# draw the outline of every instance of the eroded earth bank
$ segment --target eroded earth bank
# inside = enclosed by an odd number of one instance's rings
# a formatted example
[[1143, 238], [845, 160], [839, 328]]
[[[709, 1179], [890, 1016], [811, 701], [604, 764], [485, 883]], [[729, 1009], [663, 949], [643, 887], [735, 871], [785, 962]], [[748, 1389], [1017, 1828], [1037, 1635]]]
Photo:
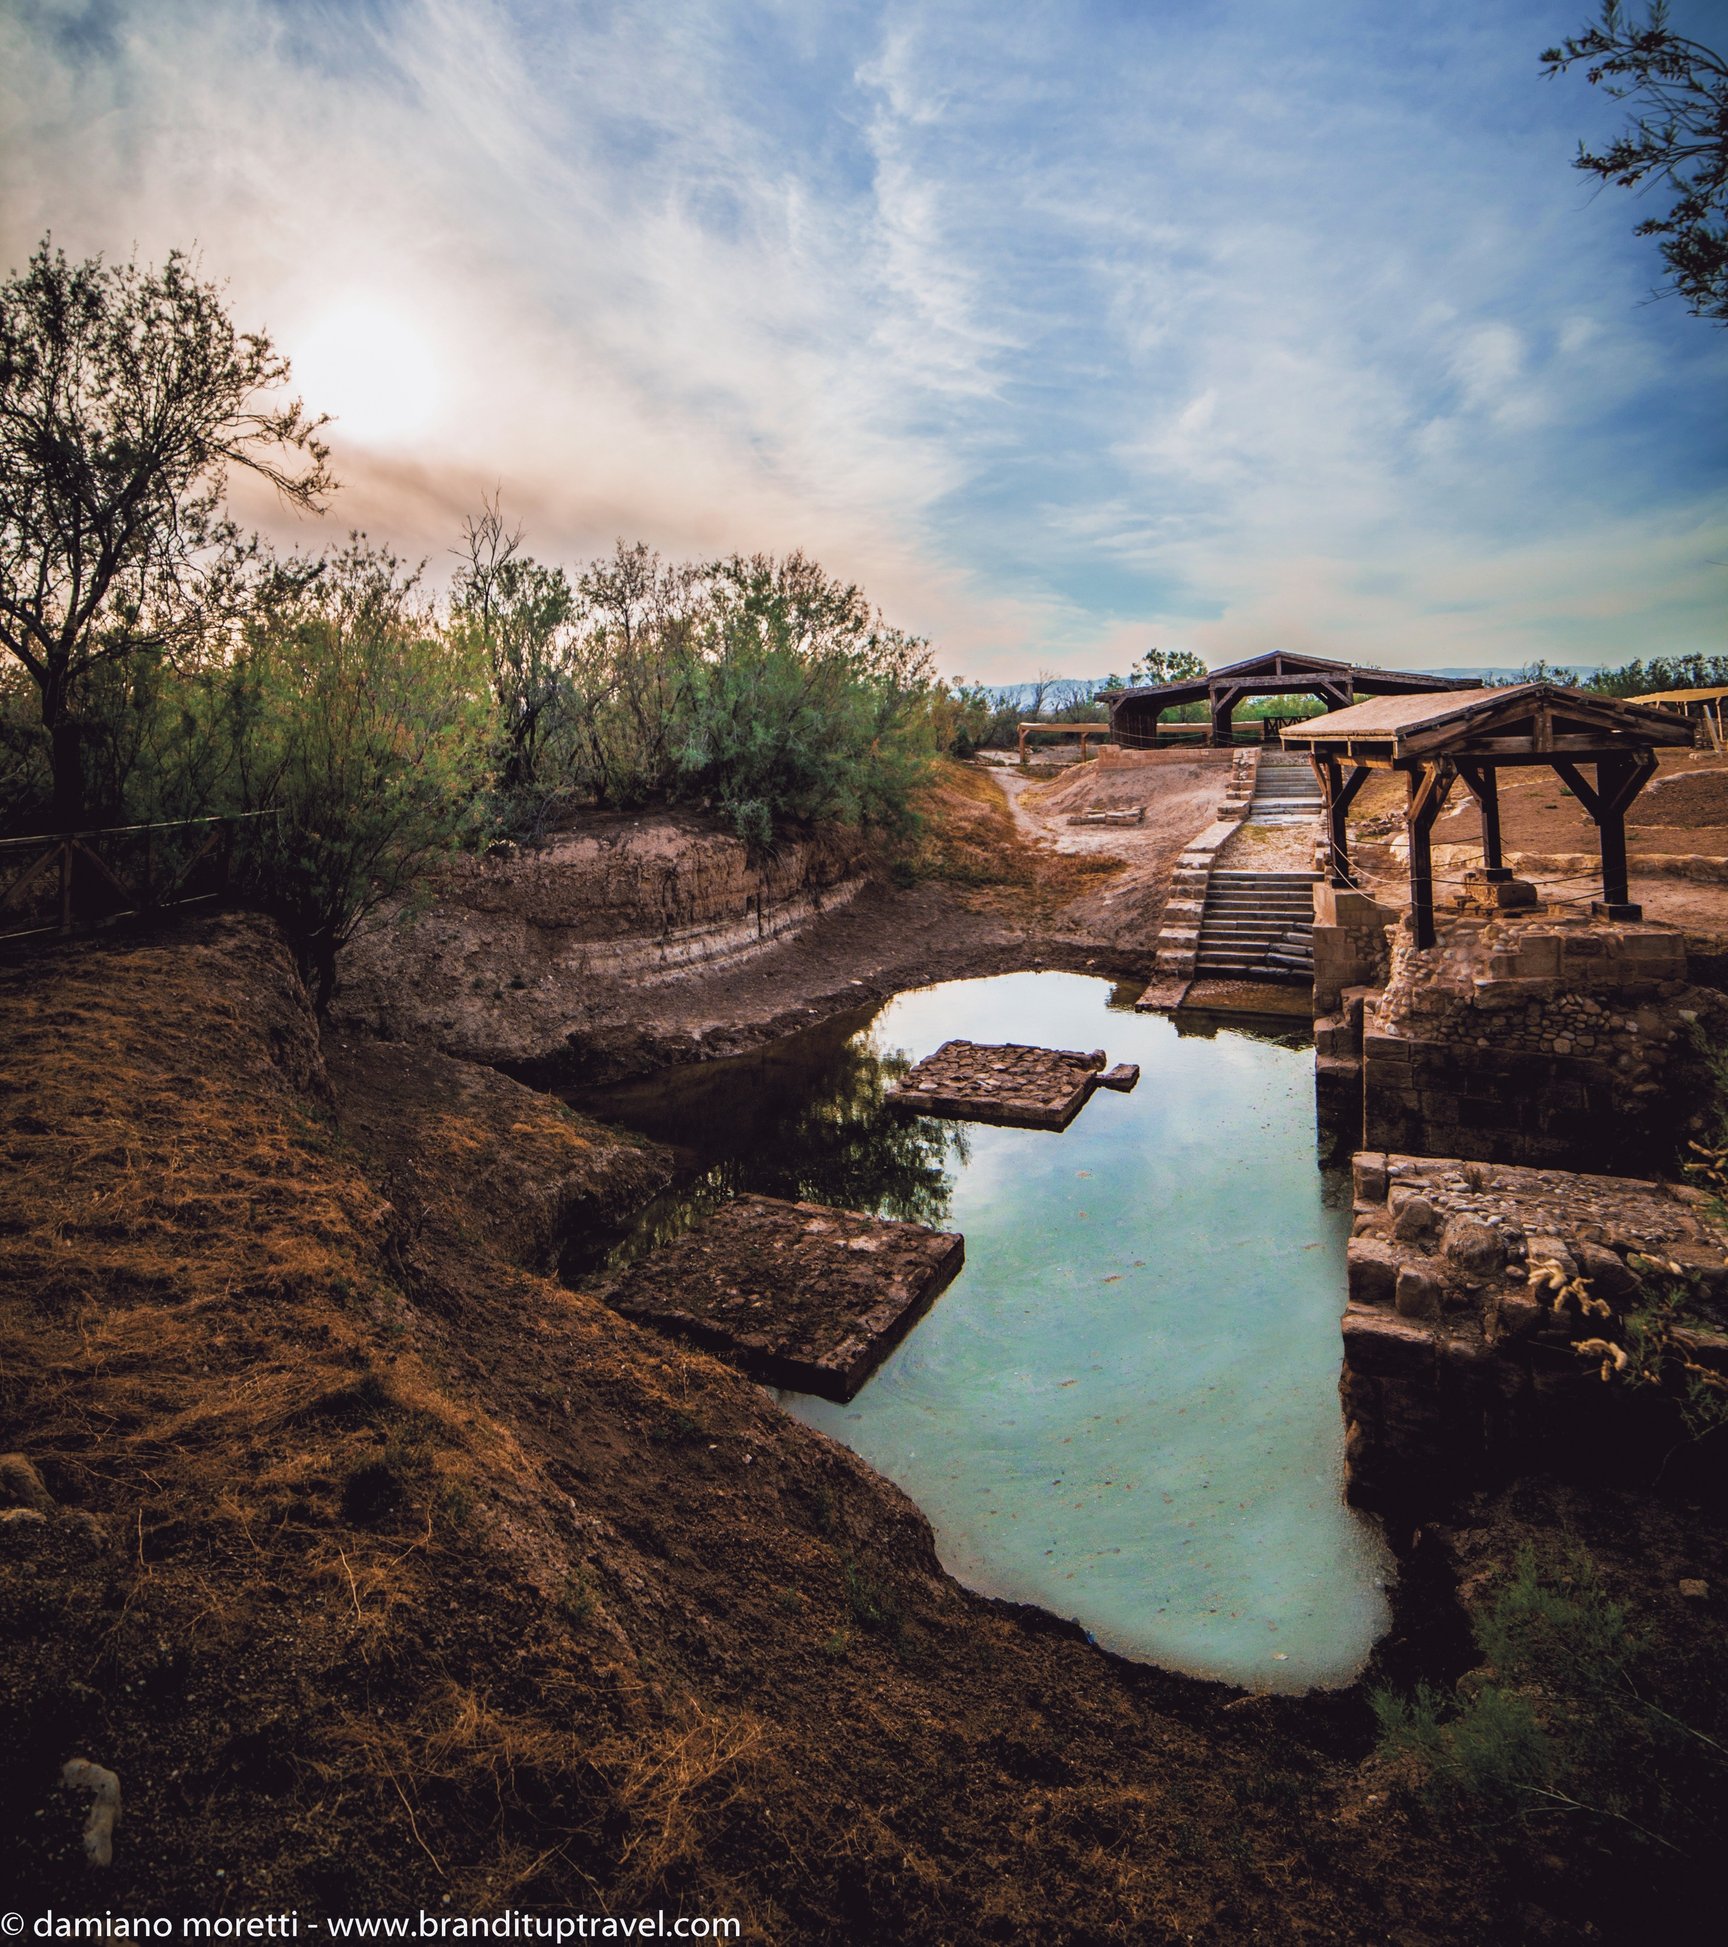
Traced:
[[[1728, 1586], [1720, 1529], [1689, 1507], [1643, 1493], [1532, 1480], [1405, 1528], [1396, 1622], [1364, 1684], [1309, 1699], [1248, 1695], [1107, 1657], [1065, 1624], [969, 1594], [939, 1569], [926, 1522], [903, 1495], [726, 1366], [639, 1329], [548, 1274], [563, 1238], [614, 1224], [667, 1178], [669, 1158], [498, 1072], [592, 1079], [731, 1050], [917, 980], [1041, 964], [1141, 972], [1173, 862], [1219, 788], [1208, 759], [1184, 757], [1161, 820], [1094, 834], [1032, 846], [985, 781], [957, 775], [924, 851], [897, 871], [811, 847], [765, 889], [698, 833], [711, 900], [653, 868], [654, 834], [592, 836], [631, 860], [607, 926], [490, 863], [426, 915], [400, 917], [355, 952], [336, 1021], [321, 1036], [280, 939], [250, 916], [30, 955], [0, 968], [0, 1295], [1, 1499], [1, 1822], [18, 1902], [69, 1912], [653, 1912], [735, 1916], [764, 1941], [1472, 1941], [1612, 1938], [1690, 1912], [1696, 1885], [1595, 1870], [1601, 1840], [1449, 1815], [1378, 1742], [1368, 1685], [1452, 1684], [1479, 1658], [1468, 1625], [1526, 1541], [1562, 1534], [1657, 1650], [1661, 1684], [1708, 1682], [1698, 1606], [1681, 1582]], [[87, 1802], [54, 1782], [73, 1754], [113, 1769], [125, 1798], [112, 1865], [93, 1876], [79, 1842]], [[662, 901], [678, 964], [632, 961], [623, 920]]]

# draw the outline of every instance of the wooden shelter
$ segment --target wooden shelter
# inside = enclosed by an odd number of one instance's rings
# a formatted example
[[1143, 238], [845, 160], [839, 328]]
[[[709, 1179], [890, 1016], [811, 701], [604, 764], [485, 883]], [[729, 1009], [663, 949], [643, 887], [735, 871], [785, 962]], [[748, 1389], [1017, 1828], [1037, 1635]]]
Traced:
[[[1399, 771], [1407, 777], [1412, 918], [1418, 947], [1432, 946], [1435, 937], [1431, 844], [1432, 827], [1455, 782], [1462, 779], [1481, 809], [1485, 868], [1490, 880], [1512, 877], [1503, 865], [1496, 778], [1502, 766], [1549, 765], [1561, 778], [1598, 826], [1603, 872], [1603, 909], [1611, 918], [1638, 919], [1642, 911], [1629, 903], [1625, 811], [1657, 768], [1656, 750], [1694, 744], [1694, 724], [1670, 712], [1559, 685], [1534, 683], [1495, 689], [1471, 688], [1443, 698], [1415, 695], [1383, 697], [1289, 727], [1282, 734], [1287, 747], [1307, 750], [1321, 783], [1329, 844], [1331, 883], [1351, 886], [1346, 819], [1350, 805], [1372, 769]], [[1586, 781], [1579, 766], [1593, 766], [1594, 782]]]
[[1725, 748], [1723, 705], [1728, 696], [1728, 686], [1713, 686], [1647, 693], [1628, 699], [1633, 702], [1676, 710], [1702, 723], [1712, 746], [1719, 751]]
[[1359, 694], [1368, 696], [1421, 694], [1470, 687], [1467, 681], [1352, 665], [1307, 654], [1278, 650], [1209, 672], [1205, 677], [1160, 685], [1131, 688], [1107, 695], [1116, 742], [1131, 747], [1150, 747], [1157, 742], [1159, 719], [1167, 709], [1200, 702], [1208, 704], [1211, 743], [1227, 747], [1233, 741], [1232, 714], [1239, 703], [1254, 697], [1309, 693], [1333, 710], [1349, 707]]

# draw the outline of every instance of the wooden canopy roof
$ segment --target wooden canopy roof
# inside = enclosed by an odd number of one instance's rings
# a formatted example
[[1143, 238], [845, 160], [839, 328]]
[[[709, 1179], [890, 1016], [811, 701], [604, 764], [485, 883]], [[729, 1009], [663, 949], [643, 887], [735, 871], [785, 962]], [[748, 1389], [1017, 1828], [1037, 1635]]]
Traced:
[[[1602, 912], [1615, 919], [1638, 919], [1642, 910], [1630, 902], [1624, 815], [1657, 768], [1658, 747], [1690, 747], [1696, 742], [1696, 725], [1681, 714], [1552, 683], [1530, 683], [1495, 689], [1470, 687], [1446, 696], [1380, 696], [1283, 729], [1285, 746], [1307, 750], [1321, 784], [1333, 885], [1351, 885], [1347, 823], [1349, 807], [1373, 768], [1388, 768], [1406, 776], [1412, 924], [1418, 948], [1435, 944], [1431, 833], [1453, 784], [1461, 781], [1477, 801], [1482, 817], [1484, 882], [1509, 881], [1502, 854], [1497, 777], [1502, 766], [1550, 765], [1597, 825], [1603, 865]], [[1585, 778], [1579, 765], [1594, 767], [1594, 783]]]
[[1688, 705], [1719, 702], [1728, 697], [1728, 686], [1707, 686], [1652, 692], [1628, 699], [1635, 703], [1650, 705], [1671, 705], [1683, 708]]
[[1113, 694], [1112, 705], [1155, 700], [1160, 710], [1206, 699], [1220, 686], [1269, 694], [1304, 691], [1318, 683], [1372, 694], [1422, 692], [1460, 688], [1460, 679], [1360, 666], [1300, 652], [1277, 650], [1208, 671], [1207, 676], [1163, 684], [1131, 687]]
[[1402, 767], [1427, 758], [1504, 762], [1555, 757], [1588, 759], [1600, 754], [1693, 744], [1695, 724], [1677, 713], [1600, 694], [1547, 683], [1532, 683], [1500, 688], [1463, 688], [1442, 699], [1429, 695], [1381, 696], [1283, 729], [1285, 744], [1356, 763]]

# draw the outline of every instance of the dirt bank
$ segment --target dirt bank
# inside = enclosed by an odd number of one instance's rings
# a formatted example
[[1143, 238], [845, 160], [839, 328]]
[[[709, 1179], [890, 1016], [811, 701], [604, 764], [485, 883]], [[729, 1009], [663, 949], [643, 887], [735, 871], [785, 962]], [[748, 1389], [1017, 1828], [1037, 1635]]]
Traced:
[[[793, 904], [759, 906], [739, 846], [682, 814], [647, 814], [544, 856], [530, 853], [463, 869], [430, 906], [385, 915], [367, 929], [344, 958], [334, 1017], [346, 1031], [427, 1045], [538, 1081], [599, 1082], [744, 1049], [858, 1004], [928, 982], [1040, 966], [1144, 977], [1177, 854], [1214, 804], [1228, 759], [1185, 755], [1179, 763], [1088, 768], [1040, 789], [1009, 778], [1013, 810], [997, 779], [976, 768], [945, 765], [923, 803], [924, 835], [910, 848], [878, 853], [860, 890], [856, 854], [790, 853], [776, 884]], [[707, 958], [664, 959], [677, 927], [625, 935], [618, 928], [649, 926], [656, 901], [682, 918], [695, 909], [750, 927], [766, 913], [767, 931]], [[1146, 825], [1100, 836], [1066, 821], [1093, 802], [1145, 804]], [[596, 960], [590, 920], [572, 932], [581, 898], [591, 887], [610, 928], [612, 961]], [[699, 882], [700, 898], [643, 891], [688, 867]]]
[[[1604, 1938], [1600, 1881], [1550, 1821], [1487, 1837], [1413, 1796], [1411, 1767], [1376, 1758], [1365, 1701], [1250, 1698], [1110, 1659], [1052, 1620], [973, 1597], [940, 1572], [923, 1518], [898, 1492], [724, 1366], [661, 1341], [534, 1272], [551, 1210], [579, 1218], [655, 1180], [658, 1157], [496, 1077], [334, 1036], [325, 1061], [282, 947], [262, 924], [235, 919], [162, 941], [42, 954], [0, 974], [0, 1154], [10, 1192], [0, 1230], [0, 1408], [32, 1474], [10, 1467], [0, 1547], [0, 1704], [10, 1735], [0, 1799], [14, 1901], [64, 1912], [669, 1912], [738, 1916], [763, 1941], [1476, 1941]], [[1662, 1631], [1701, 1624], [1673, 1590], [1676, 1519], [1604, 1502], [1573, 1513], [1582, 1543], [1608, 1532], [1613, 1585]], [[1414, 1559], [1387, 1668], [1450, 1678], [1461, 1668], [1449, 1541]], [[93, 1881], [77, 1841], [84, 1808], [52, 1782], [74, 1754], [116, 1770], [126, 1806], [113, 1867]], [[1647, 1924], [1661, 1927], [1664, 1890], [1619, 1852], [1610, 1861]], [[1492, 1586], [1498, 1513], [1470, 1517], [1469, 1563]], [[1682, 1566], [1721, 1585], [1722, 1549], [1691, 1523]]]

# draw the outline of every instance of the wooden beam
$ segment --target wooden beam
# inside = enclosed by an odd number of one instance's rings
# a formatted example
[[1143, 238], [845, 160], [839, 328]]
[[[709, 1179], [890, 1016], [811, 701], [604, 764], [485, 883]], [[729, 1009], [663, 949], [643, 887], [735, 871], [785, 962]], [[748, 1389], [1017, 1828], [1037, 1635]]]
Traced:
[[1431, 836], [1433, 826], [1449, 794], [1457, 772], [1448, 759], [1437, 759], [1425, 774], [1413, 768], [1409, 774], [1407, 821], [1410, 845], [1410, 874], [1412, 921], [1416, 946], [1421, 950], [1435, 945]]
[[1481, 815], [1483, 831], [1484, 869], [1493, 874], [1504, 871], [1496, 776], [1493, 765], [1466, 764], [1459, 762], [1458, 774], [1477, 802]]
[[23, 892], [24, 888], [59, 860], [60, 850], [67, 842], [63, 839], [42, 839], [45, 850], [0, 892], [0, 909], [9, 904]]

